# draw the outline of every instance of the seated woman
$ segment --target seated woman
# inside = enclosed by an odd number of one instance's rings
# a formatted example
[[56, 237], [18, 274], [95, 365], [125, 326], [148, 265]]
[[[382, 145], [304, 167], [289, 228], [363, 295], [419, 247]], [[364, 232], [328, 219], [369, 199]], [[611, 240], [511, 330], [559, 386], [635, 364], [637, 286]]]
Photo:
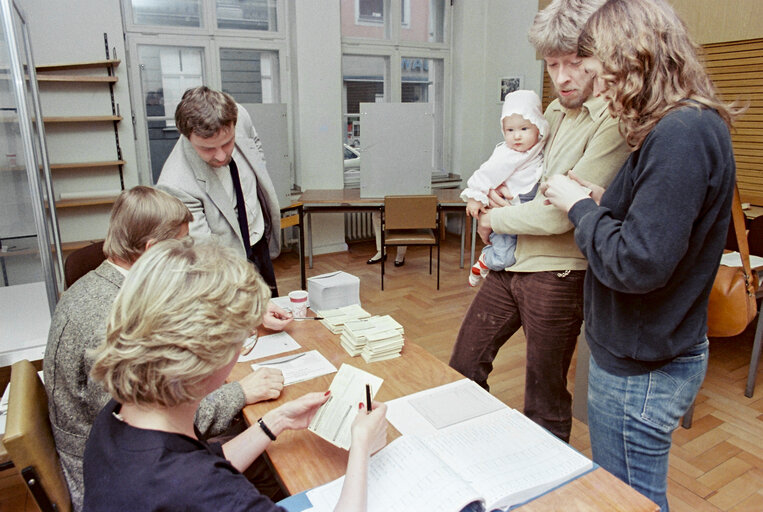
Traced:
[[[88, 438], [84, 457], [85, 510], [236, 510], [259, 511], [283, 510], [256, 490], [241, 473], [283, 430], [305, 429], [319, 406], [328, 399], [328, 393], [313, 392], [270, 411], [257, 423], [223, 445], [201, 441], [194, 426], [194, 415], [202, 398], [222, 385], [238, 358], [244, 339], [262, 320], [271, 292], [252, 265], [229, 249], [206, 244], [194, 246], [186, 241], [171, 240], [158, 243], [146, 252], [131, 269], [109, 317], [105, 342], [97, 349], [91, 374], [113, 397], [98, 415]], [[336, 510], [365, 511], [368, 456], [383, 446], [386, 440], [385, 404], [376, 403], [373, 412], [364, 411], [362, 405], [352, 427], [352, 441], [343, 490]]]

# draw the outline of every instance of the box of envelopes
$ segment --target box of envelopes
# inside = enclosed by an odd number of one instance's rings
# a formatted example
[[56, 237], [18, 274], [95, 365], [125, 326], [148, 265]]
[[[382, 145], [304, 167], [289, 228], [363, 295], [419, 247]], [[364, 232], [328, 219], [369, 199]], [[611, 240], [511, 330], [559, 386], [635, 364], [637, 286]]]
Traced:
[[310, 308], [314, 311], [328, 309], [333, 309], [355, 304], [360, 304], [359, 293], [359, 278], [342, 271], [338, 271], [312, 277], [308, 278], [308, 289]]

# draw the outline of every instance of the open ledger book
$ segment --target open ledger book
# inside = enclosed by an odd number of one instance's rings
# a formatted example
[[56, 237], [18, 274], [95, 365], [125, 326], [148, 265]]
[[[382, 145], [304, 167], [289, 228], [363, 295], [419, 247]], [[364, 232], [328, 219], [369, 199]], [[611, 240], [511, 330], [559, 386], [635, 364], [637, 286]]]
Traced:
[[[506, 407], [497, 411], [450, 426], [427, 435], [403, 435], [370, 458], [368, 482], [368, 512], [399, 512], [418, 511], [457, 512], [471, 502], [479, 501], [487, 511], [504, 510], [535, 497], [592, 469], [592, 462], [515, 410]], [[333, 510], [341, 490], [342, 478], [307, 492], [314, 511]]]

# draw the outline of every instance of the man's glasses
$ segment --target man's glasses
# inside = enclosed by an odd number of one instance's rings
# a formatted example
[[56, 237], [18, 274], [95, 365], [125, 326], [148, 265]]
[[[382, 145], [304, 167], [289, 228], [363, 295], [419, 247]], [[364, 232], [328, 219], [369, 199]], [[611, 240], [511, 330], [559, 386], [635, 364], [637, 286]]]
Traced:
[[252, 335], [246, 339], [241, 349], [240, 354], [245, 356], [252, 352], [257, 343], [259, 336], [256, 329]]

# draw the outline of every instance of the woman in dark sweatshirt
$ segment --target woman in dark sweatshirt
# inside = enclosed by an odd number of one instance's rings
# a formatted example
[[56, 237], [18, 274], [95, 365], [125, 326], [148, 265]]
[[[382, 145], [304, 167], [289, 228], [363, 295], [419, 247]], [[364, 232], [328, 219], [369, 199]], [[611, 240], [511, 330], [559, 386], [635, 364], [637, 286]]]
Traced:
[[664, 0], [609, 0], [589, 19], [578, 42], [586, 70], [596, 75], [594, 93], [605, 96], [632, 153], [606, 191], [570, 176], [556, 176], [541, 188], [550, 203], [566, 212], [575, 227], [575, 241], [589, 262], [585, 283], [585, 330], [591, 353], [588, 399], [588, 418], [594, 460], [668, 511], [666, 494], [668, 461], [672, 433], [698, 393], [707, 368], [708, 344], [706, 334], [708, 298], [726, 238], [735, 179], [735, 165], [729, 130], [737, 109], [721, 102], [697, 55], [698, 49], [672, 8]]

